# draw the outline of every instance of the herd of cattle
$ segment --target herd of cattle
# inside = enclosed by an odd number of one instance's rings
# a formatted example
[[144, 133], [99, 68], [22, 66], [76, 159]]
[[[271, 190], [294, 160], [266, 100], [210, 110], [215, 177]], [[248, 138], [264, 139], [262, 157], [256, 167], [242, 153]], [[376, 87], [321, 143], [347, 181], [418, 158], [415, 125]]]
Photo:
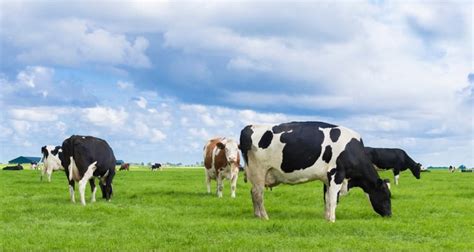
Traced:
[[[211, 180], [217, 180], [217, 196], [222, 197], [224, 179], [230, 180], [231, 197], [236, 197], [236, 189], [240, 165], [240, 153], [245, 163], [245, 182], [249, 181], [252, 187], [251, 194], [255, 217], [269, 219], [264, 206], [264, 190], [282, 184], [297, 184], [320, 179], [324, 185], [323, 197], [325, 204], [325, 216], [328, 221], [334, 222], [336, 218], [336, 208], [340, 195], [345, 195], [353, 187], [359, 187], [366, 193], [375, 212], [382, 216], [391, 216], [391, 197], [389, 181], [380, 179], [377, 169], [393, 169], [395, 185], [399, 183], [399, 173], [407, 169], [418, 179], [420, 178], [421, 165], [408, 156], [405, 151], [398, 149], [376, 148], [365, 147], [360, 135], [351, 129], [322, 122], [292, 122], [276, 125], [249, 125], [242, 129], [239, 141], [225, 137], [211, 139], [205, 145], [203, 151], [207, 192], [211, 193]], [[98, 179], [103, 198], [110, 200], [113, 194], [113, 180], [116, 172], [115, 168], [116, 160], [113, 151], [107, 142], [96, 137], [73, 135], [63, 141], [61, 146], [45, 146], [41, 148], [44, 166], [41, 178], [46, 175], [50, 182], [52, 171], [64, 169], [69, 184], [70, 200], [75, 203], [75, 183], [78, 183], [81, 203], [85, 206], [85, 190], [88, 181], [93, 195], [90, 201], [95, 202], [96, 187], [94, 179]], [[129, 170], [129, 164], [123, 164], [119, 170]], [[161, 165], [157, 163], [152, 165], [152, 170], [160, 169]]]

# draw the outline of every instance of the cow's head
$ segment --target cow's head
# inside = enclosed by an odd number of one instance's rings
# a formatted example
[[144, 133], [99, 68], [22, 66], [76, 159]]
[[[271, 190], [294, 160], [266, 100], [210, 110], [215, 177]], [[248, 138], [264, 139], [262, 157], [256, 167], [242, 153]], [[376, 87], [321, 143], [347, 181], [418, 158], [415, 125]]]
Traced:
[[233, 168], [237, 168], [238, 170], [240, 160], [238, 143], [231, 139], [226, 138], [216, 144], [217, 147], [222, 150], [225, 151], [225, 155], [227, 160], [227, 163], [231, 165]]
[[409, 168], [413, 175], [418, 179], [420, 179], [420, 174], [422, 166], [420, 163], [418, 163], [413, 167], [411, 167]]
[[375, 187], [369, 193], [369, 198], [374, 210], [379, 214], [382, 216], [391, 216], [391, 198], [390, 200], [391, 195], [387, 182], [379, 178], [378, 177]]

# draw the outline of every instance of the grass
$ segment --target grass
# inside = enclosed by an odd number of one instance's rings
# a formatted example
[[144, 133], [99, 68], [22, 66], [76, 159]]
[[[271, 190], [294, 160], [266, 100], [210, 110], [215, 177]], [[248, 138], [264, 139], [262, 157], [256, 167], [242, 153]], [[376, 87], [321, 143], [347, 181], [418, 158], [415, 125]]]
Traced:
[[[408, 172], [402, 173], [399, 186], [392, 186], [392, 204], [393, 218], [380, 218], [371, 208], [361, 189], [353, 189], [348, 196], [343, 197], [338, 207], [336, 223], [328, 223], [323, 216], [322, 182], [315, 182], [294, 186], [281, 185], [265, 193], [265, 203], [270, 219], [265, 221], [254, 219], [250, 194], [250, 185], [243, 182], [243, 175], [239, 178], [237, 199], [230, 198], [229, 183], [225, 183], [224, 198], [219, 199], [205, 193], [204, 173], [202, 169], [171, 168], [156, 172], [134, 168], [128, 172], [118, 172], [114, 181], [114, 196], [111, 203], [100, 200], [94, 204], [89, 203], [91, 190], [87, 190], [88, 205], [84, 207], [79, 204], [70, 204], [65, 174], [61, 172], [55, 172], [51, 183], [39, 182], [39, 171], [0, 171], [0, 250], [8, 251], [29, 250], [82, 250], [89, 251], [118, 250], [122, 251], [151, 250], [210, 250], [217, 251], [228, 250], [255, 251], [284, 250], [288, 251], [315, 250], [474, 250], [474, 173], [449, 173], [445, 171], [434, 171], [422, 174], [422, 180], [416, 180]], [[386, 172], [381, 175], [392, 179], [392, 175]]]

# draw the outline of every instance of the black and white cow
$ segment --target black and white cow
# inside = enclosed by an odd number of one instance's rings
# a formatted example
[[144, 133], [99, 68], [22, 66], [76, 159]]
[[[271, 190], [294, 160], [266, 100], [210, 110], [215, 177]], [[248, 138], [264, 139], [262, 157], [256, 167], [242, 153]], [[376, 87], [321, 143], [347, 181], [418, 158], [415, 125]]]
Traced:
[[55, 171], [62, 170], [64, 169], [61, 164], [61, 161], [59, 157], [59, 153], [62, 152], [61, 146], [46, 145], [48, 146], [42, 146], [41, 151], [43, 156], [42, 159], [44, 165], [41, 175], [41, 181], [42, 181], [45, 174], [47, 175], [48, 181], [49, 182], [51, 182], [51, 176], [54, 170]]
[[360, 187], [367, 193], [374, 210], [382, 216], [391, 216], [391, 207], [390, 192], [385, 182], [381, 180], [365, 154], [362, 141], [358, 133], [346, 128], [321, 122], [292, 122], [273, 126], [263, 125], [248, 125], [241, 131], [240, 140], [240, 146], [246, 165], [245, 169], [248, 181], [252, 184], [251, 192], [255, 217], [269, 219], [263, 204], [263, 194], [265, 186], [272, 187], [281, 183], [290, 184], [297, 184], [319, 179], [324, 183], [325, 215], [327, 220], [334, 222], [336, 218], [335, 214], [338, 195], [345, 180], [350, 180], [352, 185]]
[[159, 169], [160, 170], [162, 170], [162, 165], [159, 163], [154, 163], [153, 165], [152, 163], [151, 170], [154, 171], [155, 171]]
[[371, 161], [376, 169], [381, 169], [386, 170], [393, 169], [395, 185], [398, 185], [399, 181], [399, 175], [400, 171], [404, 171], [408, 168], [417, 179], [420, 179], [421, 164], [414, 161], [407, 154], [404, 150], [395, 148], [377, 148], [365, 147], [365, 151]]
[[23, 167], [19, 164], [15, 165], [17, 166], [7, 166], [2, 169], [4, 170], [23, 170]]
[[79, 183], [79, 189], [82, 205], [86, 205], [85, 198], [85, 188], [89, 180], [92, 192], [92, 197], [91, 201], [95, 203], [95, 194], [97, 189], [95, 185], [95, 177], [99, 178], [99, 184], [101, 188], [103, 198], [109, 201], [113, 193], [112, 187], [112, 183], [115, 173], [115, 167], [116, 159], [112, 150], [106, 141], [92, 136], [82, 136], [74, 135], [64, 141], [62, 145], [62, 153], [60, 152], [60, 157], [62, 165], [65, 169], [66, 175], [68, 179], [71, 201], [75, 203], [74, 191], [75, 181]]

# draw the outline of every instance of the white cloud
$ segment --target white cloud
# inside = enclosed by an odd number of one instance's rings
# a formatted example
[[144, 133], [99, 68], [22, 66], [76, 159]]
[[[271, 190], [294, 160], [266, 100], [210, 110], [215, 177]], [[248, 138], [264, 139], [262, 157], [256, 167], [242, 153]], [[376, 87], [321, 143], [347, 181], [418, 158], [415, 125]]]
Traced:
[[11, 117], [17, 120], [45, 122], [57, 121], [58, 120], [58, 116], [62, 113], [64, 113], [64, 109], [57, 109], [53, 110], [50, 108], [23, 108], [21, 109], [13, 109], [9, 111]]
[[129, 89], [134, 87], [133, 83], [128, 82], [124, 81], [119, 81], [118, 80], [117, 85], [120, 89]]
[[128, 117], [128, 113], [122, 108], [115, 109], [110, 107], [104, 107], [98, 106], [96, 107], [83, 109], [83, 113], [85, 120], [94, 124], [95, 125], [105, 127], [111, 129], [115, 129], [119, 126], [125, 124]]
[[[141, 97], [136, 98], [135, 101], [135, 102], [137, 105], [138, 106], [143, 109], [146, 109], [147, 105], [147, 100], [143, 97], [139, 96]], [[152, 110], [151, 112], [153, 112]]]
[[[140, 36], [130, 39], [124, 34], [109, 31], [87, 20], [74, 18], [61, 18], [44, 22], [43, 20], [29, 20], [28, 18], [18, 23], [24, 24], [23, 29], [27, 29], [23, 32], [19, 33], [13, 28], [19, 24], [15, 24], [4, 32], [22, 51], [17, 57], [19, 60], [28, 64], [37, 63], [49, 63], [70, 66], [87, 63], [115, 65], [127, 65], [136, 68], [146, 68], [151, 66], [151, 63], [145, 52], [149, 45], [148, 39]], [[30, 21], [30, 23], [24, 23]]]

